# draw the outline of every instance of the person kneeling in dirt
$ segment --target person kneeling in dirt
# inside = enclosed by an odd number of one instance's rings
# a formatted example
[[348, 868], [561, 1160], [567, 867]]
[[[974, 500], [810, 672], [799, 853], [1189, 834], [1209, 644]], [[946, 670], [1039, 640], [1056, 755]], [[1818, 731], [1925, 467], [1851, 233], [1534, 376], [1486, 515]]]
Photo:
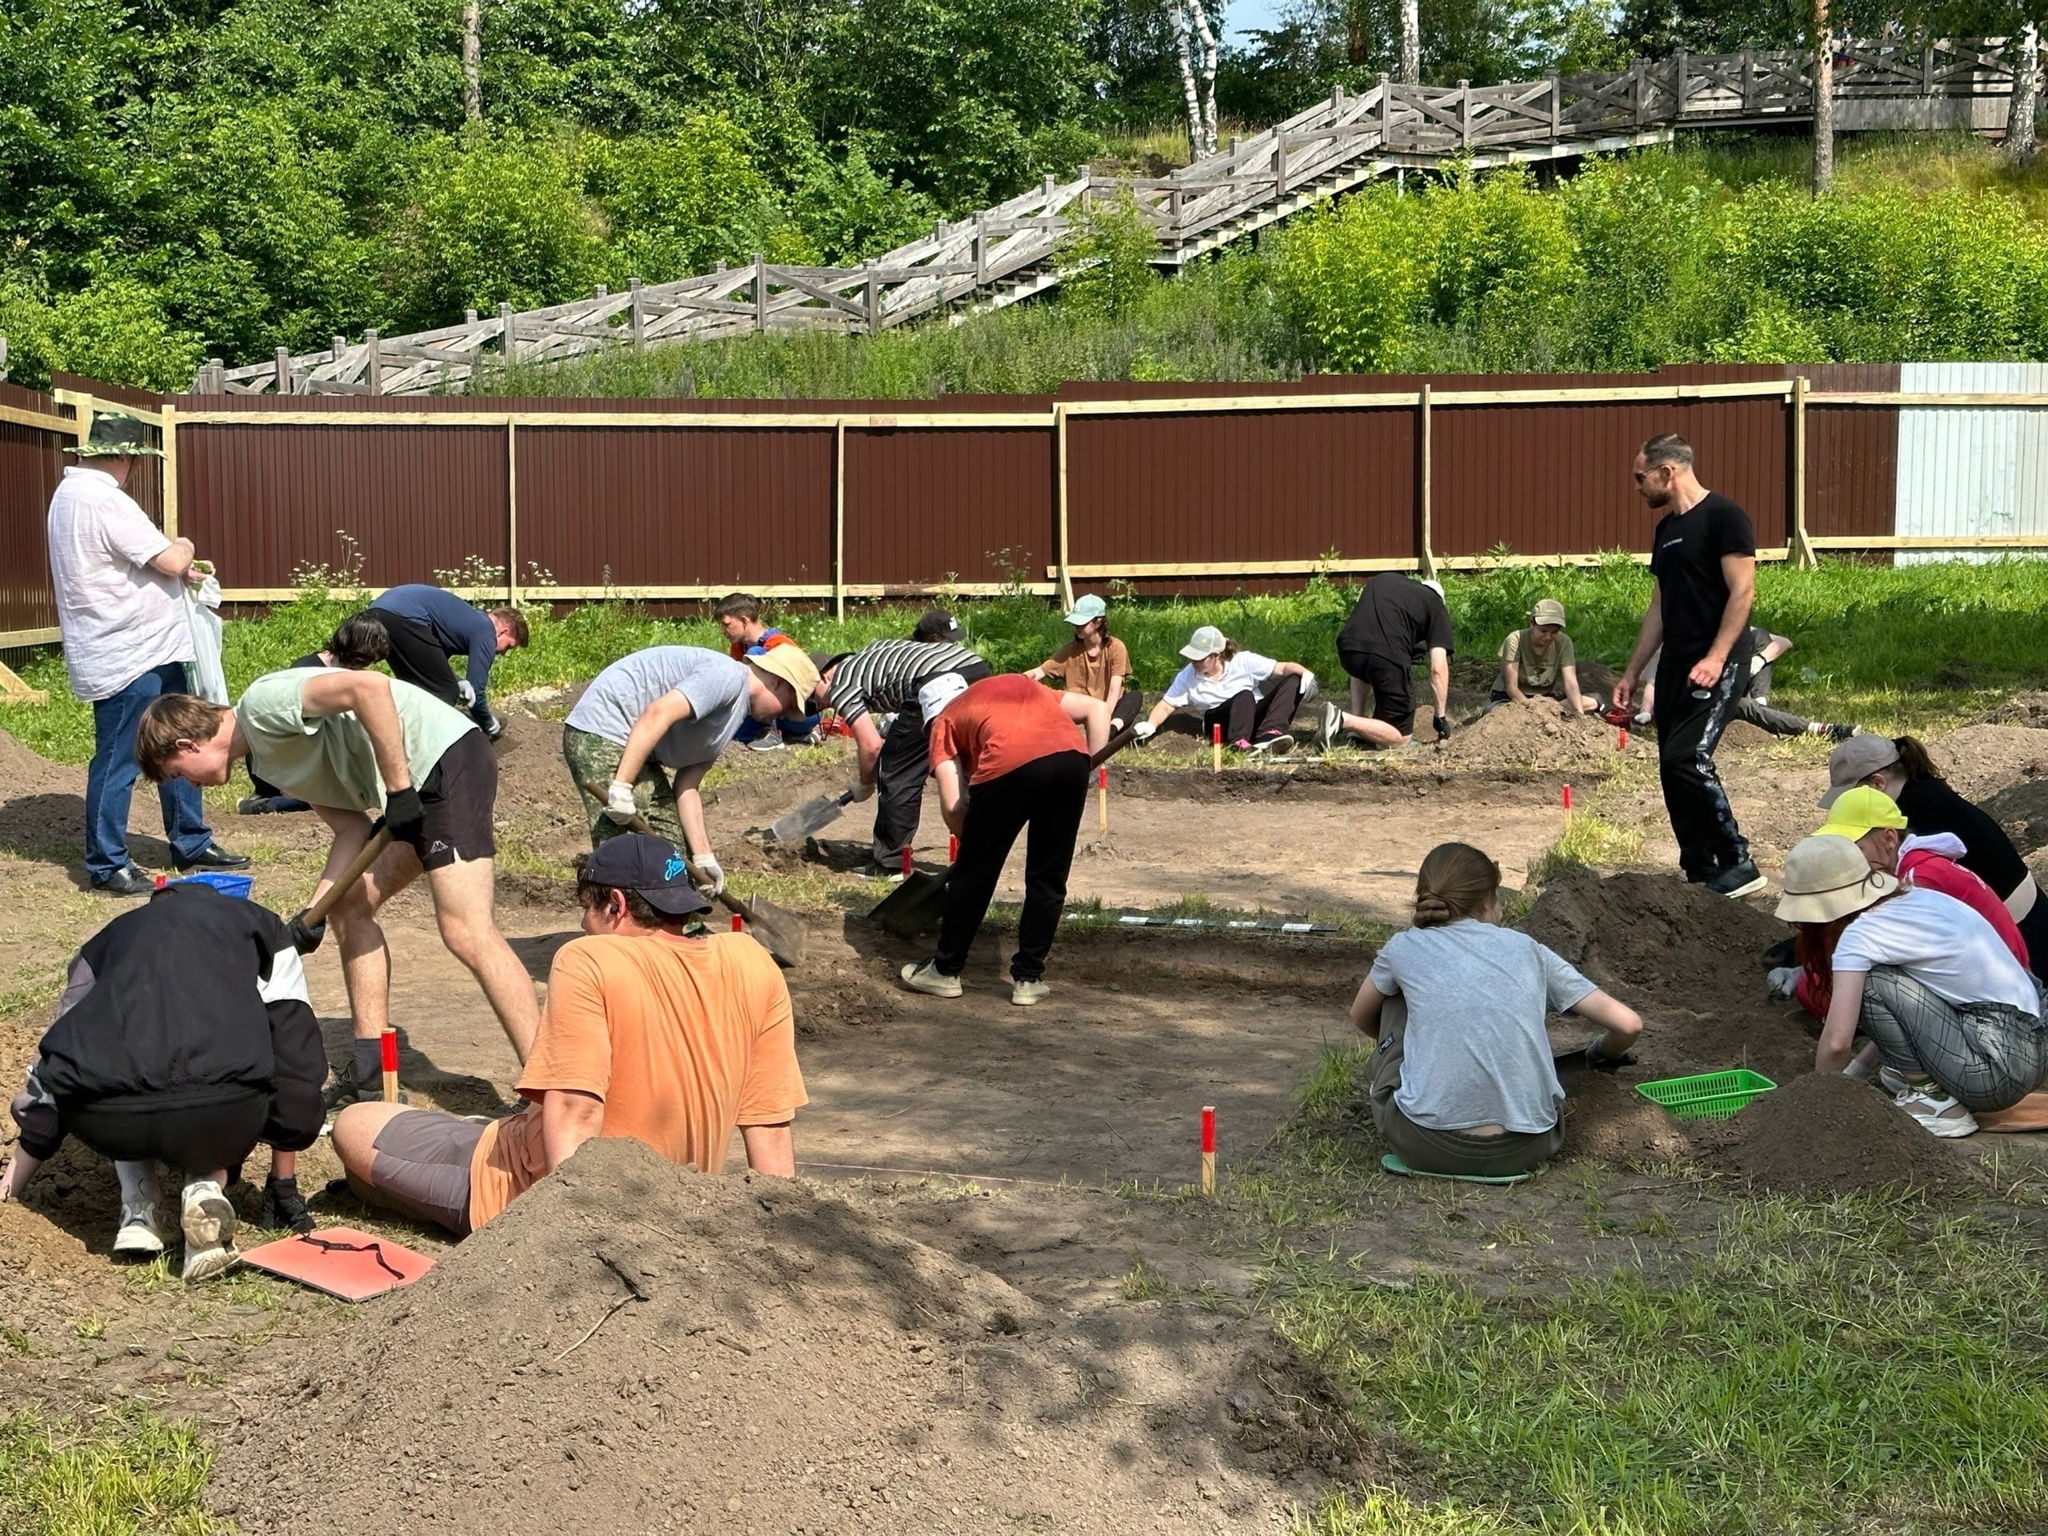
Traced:
[[11, 1110], [21, 1132], [19, 1147], [0, 1180], [0, 1200], [12, 1200], [69, 1134], [117, 1164], [122, 1210], [112, 1252], [118, 1257], [146, 1260], [164, 1252], [167, 1233], [152, 1165], [160, 1161], [182, 1171], [183, 1278], [191, 1281], [220, 1273], [235, 1263], [235, 1214], [223, 1187], [260, 1141], [275, 1149], [261, 1216], [263, 1226], [308, 1231], [314, 1224], [295, 1185], [295, 1153], [311, 1145], [320, 1131], [326, 1064], [300, 961], [286, 924], [265, 908], [199, 883], [183, 882], [159, 888], [147, 905], [115, 919], [87, 941], [71, 962], [65, 994]]
[[[1449, 660], [1454, 647], [1452, 625], [1440, 583], [1392, 571], [1367, 579], [1337, 641], [1340, 662], [1350, 679], [1350, 714], [1326, 704], [1320, 733], [1326, 745], [1345, 732], [1375, 747], [1399, 746], [1411, 740], [1416, 707], [1412, 692], [1414, 664], [1427, 661], [1433, 705], [1433, 726], [1438, 742], [1448, 738]], [[1365, 689], [1373, 692], [1373, 714], [1363, 715]]]
[[[138, 736], [138, 757], [151, 780], [182, 778], [199, 785], [225, 784], [236, 760], [252, 756], [284, 791], [309, 802], [333, 834], [314, 899], [325, 893], [383, 826], [393, 839], [365, 876], [339, 899], [334, 915], [355, 1036], [351, 1060], [337, 1071], [336, 1102], [379, 1097], [381, 1084], [380, 1040], [389, 1022], [390, 955], [377, 912], [424, 871], [443, 943], [476, 978], [516, 1053], [525, 1060], [539, 1015], [532, 981], [494, 922], [496, 752], [474, 721], [420, 689], [373, 671], [305, 670], [278, 671], [255, 680], [232, 709], [184, 695], [165, 695], [146, 709]], [[304, 953], [319, 945], [320, 931], [295, 933]]]
[[[1028, 827], [1024, 900], [1011, 967], [1013, 1004], [1030, 1007], [1048, 995], [1043, 973], [1062, 913], [1074, 848], [1087, 796], [1091, 757], [1061, 701], [1028, 677], [1008, 674], [969, 684], [950, 672], [926, 684], [918, 696], [919, 711], [930, 726], [929, 750], [946, 825], [960, 837], [959, 853], [946, 883], [937, 954], [923, 963], [903, 966], [899, 976], [911, 990], [948, 998], [962, 995], [961, 975], [1015, 839]], [[1096, 751], [1109, 738], [1109, 705], [1092, 700], [1093, 708], [1082, 726]]]
[[696, 920], [710, 907], [674, 846], [657, 837], [625, 833], [577, 859], [576, 891], [583, 934], [558, 950], [551, 966], [546, 1013], [517, 1087], [527, 1106], [484, 1126], [446, 1113], [381, 1103], [351, 1105], [336, 1119], [333, 1138], [352, 1186], [363, 1199], [463, 1235], [482, 1227], [592, 1137], [636, 1138], [673, 1163], [719, 1173], [736, 1126], [752, 1172], [788, 1177], [795, 1173], [792, 1119], [807, 1098], [796, 1058], [791, 1001], [780, 971], [765, 949], [745, 933], [701, 933]]
[[1966, 850], [1957, 862], [1980, 878], [2000, 897], [2034, 958], [2048, 957], [2048, 907], [2027, 864], [1996, 819], [1950, 787], [1924, 745], [1910, 736], [1859, 735], [1839, 743], [1829, 755], [1830, 788], [1817, 804], [1826, 810], [1851, 789], [1860, 785], [1878, 789], [1895, 801], [1915, 834], [1922, 838], [1943, 832], [1957, 836]]
[[[2032, 970], [2029, 948], [2004, 905], [1983, 881], [1959, 862], [1966, 854], [1965, 846], [1953, 834], [1939, 833], [1921, 837], [1907, 834], [1908, 820], [1891, 799], [1875, 788], [1860, 786], [1845, 792], [1834, 804], [1824, 825], [1814, 835], [1846, 837], [1862, 850], [1872, 869], [1897, 876], [1910, 888], [1937, 890], [1967, 905], [1990, 925], [2019, 966]], [[1815, 1017], [1826, 1019], [1831, 993], [1831, 978], [1823, 956], [1808, 955], [1809, 964], [1772, 969], [1768, 982], [1773, 997], [1796, 1000]]]
[[[1896, 877], [1871, 867], [1864, 851], [1844, 837], [1817, 834], [1798, 843], [1787, 857], [1777, 916], [1795, 925], [1807, 964], [1829, 972], [1830, 1000], [1815, 1055], [1815, 1072], [1837, 1073], [1877, 1065], [1877, 1083], [1930, 1134], [1946, 1138], [1967, 1136], [1979, 1129], [1973, 1111], [2003, 1111], [2029, 1096], [2048, 1078], [2048, 1029], [2044, 1029], [2039, 983], [2013, 956], [1987, 921], [1961, 902], [1936, 890], [1903, 886]], [[1852, 1055], [1859, 1031], [1872, 1044]]]
[[1430, 851], [1418, 872], [1413, 927], [1396, 935], [1382, 948], [1350, 1009], [1353, 1024], [1380, 1041], [1370, 1068], [1369, 1098], [1375, 1123], [1392, 1150], [1417, 1172], [1488, 1177], [1524, 1174], [1558, 1153], [1564, 1143], [1559, 1108], [1564, 1096], [1545, 1026], [1547, 1011], [1576, 1013], [1601, 1028], [1585, 1049], [1587, 1064], [1604, 1069], [1622, 1065], [1641, 1030], [1641, 1019], [1546, 947], [1518, 931], [1501, 927], [1500, 870], [1490, 857], [1470, 845], [1449, 842]]
[[1506, 635], [1499, 648], [1500, 678], [1489, 699], [1489, 708], [1534, 697], [1549, 697], [1563, 700], [1567, 714], [1582, 715], [1602, 708], [1598, 696], [1580, 690], [1574, 644], [1564, 629], [1567, 614], [1561, 602], [1543, 598], [1534, 605], [1529, 626]]
[[1222, 741], [1237, 751], [1287, 754], [1295, 745], [1288, 728], [1303, 698], [1314, 698], [1316, 675], [1300, 663], [1284, 662], [1242, 649], [1215, 626], [1201, 626], [1179, 653], [1188, 661], [1168, 685], [1159, 702], [1135, 728], [1137, 742], [1144, 744], [1175, 711], [1199, 712], [1205, 742], [1220, 727]]
[[1127, 686], [1132, 671], [1128, 648], [1108, 631], [1105, 599], [1091, 593], [1080, 598], [1063, 620], [1074, 628], [1074, 637], [1026, 675], [1035, 680], [1062, 683], [1061, 701], [1069, 716], [1079, 724], [1089, 718], [1094, 701], [1108, 704], [1113, 730], [1136, 724], [1142, 707], [1142, 694]]

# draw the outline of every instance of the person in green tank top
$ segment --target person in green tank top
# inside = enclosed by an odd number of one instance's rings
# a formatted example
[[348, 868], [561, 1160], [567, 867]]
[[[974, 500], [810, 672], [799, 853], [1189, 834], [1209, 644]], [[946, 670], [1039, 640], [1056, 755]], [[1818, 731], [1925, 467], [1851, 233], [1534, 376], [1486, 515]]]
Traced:
[[[333, 909], [355, 1035], [351, 1063], [338, 1073], [337, 1103], [379, 1097], [379, 1041], [389, 1022], [389, 949], [376, 915], [382, 906], [424, 872], [428, 881], [443, 942], [472, 971], [522, 1063], [530, 1048], [540, 1015], [532, 982], [493, 917], [497, 763], [491, 744], [471, 719], [420, 688], [371, 671], [292, 669], [259, 677], [232, 708], [180, 694], [163, 695], [144, 713], [135, 749], [144, 773], [156, 783], [177, 777], [202, 786], [224, 783], [236, 761], [255, 753], [271, 783], [310, 804], [334, 834], [316, 898], [343, 872], [380, 824], [392, 832], [392, 843], [360, 883]], [[322, 934], [295, 932], [303, 952], [317, 946]]]

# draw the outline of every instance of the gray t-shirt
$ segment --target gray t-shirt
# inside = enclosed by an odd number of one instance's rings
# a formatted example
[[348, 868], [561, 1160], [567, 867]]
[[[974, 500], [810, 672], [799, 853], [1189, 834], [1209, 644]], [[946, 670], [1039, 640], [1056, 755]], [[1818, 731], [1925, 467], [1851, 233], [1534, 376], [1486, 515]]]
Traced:
[[744, 664], [710, 650], [686, 646], [660, 646], [629, 654], [598, 673], [567, 718], [567, 725], [623, 746], [640, 716], [658, 699], [672, 691], [681, 693], [691, 704], [691, 716], [671, 726], [656, 745], [651, 759], [672, 770], [713, 761], [733, 737], [747, 713], [750, 672]]
[[1446, 1131], [1496, 1124], [1518, 1133], [1541, 1133], [1557, 1125], [1562, 1095], [1545, 1026], [1546, 1011], [1567, 1011], [1597, 989], [1592, 982], [1550, 950], [1521, 932], [1470, 919], [1398, 933], [1380, 950], [1369, 979], [1383, 995], [1405, 997], [1407, 1008], [1401, 1083], [1393, 1103], [1415, 1124]]

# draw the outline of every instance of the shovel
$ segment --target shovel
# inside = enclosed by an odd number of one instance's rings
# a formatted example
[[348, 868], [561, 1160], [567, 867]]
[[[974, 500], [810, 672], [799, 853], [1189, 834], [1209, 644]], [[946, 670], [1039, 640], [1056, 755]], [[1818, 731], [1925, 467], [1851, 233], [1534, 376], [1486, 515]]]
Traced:
[[836, 796], [820, 796], [776, 819], [766, 831], [765, 844], [772, 848], [796, 843], [834, 822], [854, 799], [857, 791], [850, 789]]
[[[951, 866], [943, 875], [913, 870], [867, 914], [868, 919], [897, 937], [912, 939], [936, 927], [942, 913], [944, 895]], [[1090, 756], [1089, 766], [1091, 773], [1135, 739], [1135, 724], [1123, 728], [1110, 738], [1100, 750]]]
[[[750, 933], [766, 947], [778, 965], [785, 969], [793, 969], [801, 964], [805, 951], [807, 932], [803, 919], [793, 911], [759, 899], [747, 903], [724, 890], [713, 898], [728, 911], [741, 917]], [[655, 837], [661, 836], [645, 817], [636, 813], [626, 824], [632, 832]], [[602, 805], [607, 796], [586, 783], [580, 786]]]
[[317, 928], [325, 922], [334, 908], [352, 889], [377, 860], [393, 839], [380, 820], [372, 835], [351, 862], [323, 894], [296, 914], [293, 921], [301, 922], [308, 928]]

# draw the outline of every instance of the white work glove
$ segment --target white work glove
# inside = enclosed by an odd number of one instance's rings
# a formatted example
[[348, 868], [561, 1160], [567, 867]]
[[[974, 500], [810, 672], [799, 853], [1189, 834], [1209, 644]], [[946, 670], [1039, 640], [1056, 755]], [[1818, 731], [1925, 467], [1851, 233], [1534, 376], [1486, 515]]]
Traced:
[[857, 782], [851, 792], [851, 803], [863, 803], [873, 798], [877, 787], [874, 783]]
[[1800, 966], [1774, 968], [1769, 971], [1767, 978], [1768, 995], [1772, 1000], [1789, 1001], [1795, 999], [1797, 982], [1801, 972]]
[[1313, 701], [1319, 696], [1319, 685], [1316, 675], [1312, 672], [1305, 672], [1301, 678], [1299, 693], [1299, 701], [1305, 704]]
[[1769, 664], [1761, 654], [1753, 653], [1750, 662], [1749, 670], [1752, 677], [1760, 673]]
[[609, 787], [604, 813], [613, 820], [622, 823], [630, 822], [639, 812], [632, 785], [615, 781]]
[[456, 686], [459, 702], [466, 709], [474, 706], [476, 697], [473, 685], [467, 679], [457, 681]]
[[724, 891], [726, 880], [725, 872], [713, 854], [705, 853], [691, 856], [689, 863], [693, 881], [704, 894], [715, 898]]
[[1157, 734], [1158, 725], [1147, 719], [1138, 721], [1133, 728], [1133, 738], [1136, 743], [1141, 745], [1147, 742]]

